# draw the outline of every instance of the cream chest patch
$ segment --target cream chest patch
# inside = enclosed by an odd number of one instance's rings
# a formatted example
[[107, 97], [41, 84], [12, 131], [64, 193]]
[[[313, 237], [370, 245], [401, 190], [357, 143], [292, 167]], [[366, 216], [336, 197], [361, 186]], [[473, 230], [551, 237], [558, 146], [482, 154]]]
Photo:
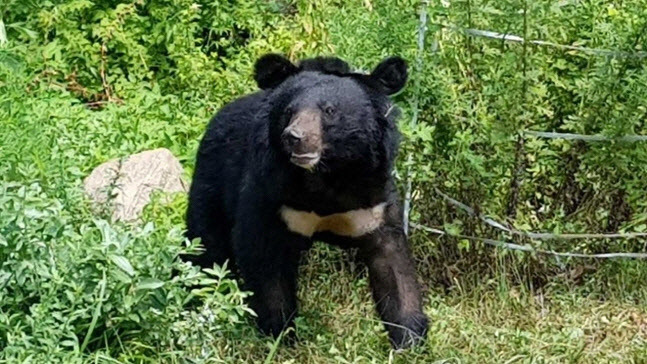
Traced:
[[286, 224], [289, 230], [304, 236], [310, 237], [317, 232], [330, 232], [341, 236], [358, 237], [371, 232], [381, 226], [384, 220], [384, 212], [386, 203], [382, 203], [370, 208], [353, 210], [324, 216], [321, 216], [313, 212], [308, 212], [294, 209], [287, 206], [282, 206], [279, 211], [281, 218]]

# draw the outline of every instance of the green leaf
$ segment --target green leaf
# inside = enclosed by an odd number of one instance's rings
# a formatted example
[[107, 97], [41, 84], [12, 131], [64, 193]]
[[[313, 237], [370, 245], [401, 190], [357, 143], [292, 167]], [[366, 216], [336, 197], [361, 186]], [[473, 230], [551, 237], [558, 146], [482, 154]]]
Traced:
[[110, 256], [109, 254], [109, 259], [122, 270], [126, 273], [131, 276], [135, 276], [135, 271], [134, 269], [127, 258], [123, 256], [111, 254]]
[[140, 281], [140, 282], [136, 287], [137, 290], [151, 290], [156, 289], [161, 287], [165, 284], [164, 282], [154, 278], [145, 278]]

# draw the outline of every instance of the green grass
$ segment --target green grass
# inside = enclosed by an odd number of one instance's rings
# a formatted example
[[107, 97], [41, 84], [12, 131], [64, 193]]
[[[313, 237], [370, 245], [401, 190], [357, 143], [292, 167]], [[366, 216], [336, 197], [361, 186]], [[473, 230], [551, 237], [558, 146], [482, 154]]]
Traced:
[[[631, 279], [636, 286], [614, 285], [614, 290], [602, 291], [574, 284], [567, 276], [557, 277], [541, 290], [532, 291], [523, 286], [508, 286], [508, 281], [500, 276], [463, 285], [472, 278], [458, 276], [450, 294], [433, 290], [427, 293], [425, 309], [432, 321], [425, 346], [397, 353], [390, 348], [373, 308], [364, 270], [353, 264], [348, 254], [320, 245], [309, 254], [310, 264], [303, 267], [300, 282], [301, 316], [296, 320], [299, 342], [293, 347], [281, 346], [273, 352], [271, 340], [260, 337], [251, 329], [244, 335], [213, 344], [215, 350], [226, 362], [262, 362], [268, 358], [277, 363], [363, 363], [370, 362], [423, 363], [436, 362], [459, 363], [492, 363], [640, 362], [647, 360], [647, 307], [642, 287]], [[593, 280], [604, 278], [609, 282], [624, 280], [622, 272], [609, 276], [588, 277]], [[637, 291], [642, 299], [634, 301], [631, 290]]]

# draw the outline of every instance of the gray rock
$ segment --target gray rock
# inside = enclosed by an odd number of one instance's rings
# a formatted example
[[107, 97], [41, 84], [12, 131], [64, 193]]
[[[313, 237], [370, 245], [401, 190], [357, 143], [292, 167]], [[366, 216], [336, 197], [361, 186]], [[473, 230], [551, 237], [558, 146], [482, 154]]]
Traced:
[[95, 203], [96, 207], [100, 210], [111, 214], [113, 221], [130, 221], [137, 220], [146, 205], [150, 202], [152, 191], [159, 191], [171, 193], [178, 192], [185, 192], [189, 189], [182, 179], [183, 168], [179, 162], [168, 149], [161, 148], [135, 154], [124, 158], [111, 160], [100, 165], [92, 171], [90, 175], [84, 180], [84, 191]]

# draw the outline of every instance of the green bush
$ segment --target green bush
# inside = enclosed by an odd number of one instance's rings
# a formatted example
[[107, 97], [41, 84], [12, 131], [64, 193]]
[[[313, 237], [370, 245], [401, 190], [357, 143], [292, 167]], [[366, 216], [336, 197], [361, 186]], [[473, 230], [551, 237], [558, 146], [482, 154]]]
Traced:
[[[227, 277], [227, 271], [217, 267], [206, 274], [177, 262], [177, 255], [182, 252], [195, 251], [195, 247], [183, 247], [180, 228], [160, 229], [150, 222], [140, 227], [115, 226], [102, 219], [93, 218], [82, 211], [72, 212], [62, 206], [72, 204], [83, 205], [81, 200], [62, 201], [46, 195], [38, 184], [24, 185], [4, 181], [0, 186], [0, 310], [0, 344], [4, 360], [44, 362], [55, 359], [66, 362], [80, 358], [94, 352], [112, 352], [117, 341], [131, 350], [130, 355], [159, 355], [170, 348], [184, 351], [183, 357], [201, 356], [202, 341], [232, 330], [249, 312], [242, 300], [247, 295], [239, 290], [236, 281]], [[186, 306], [196, 295], [204, 298], [200, 308], [189, 310]], [[205, 288], [191, 291], [192, 286]], [[179, 272], [172, 277], [174, 268]]]

